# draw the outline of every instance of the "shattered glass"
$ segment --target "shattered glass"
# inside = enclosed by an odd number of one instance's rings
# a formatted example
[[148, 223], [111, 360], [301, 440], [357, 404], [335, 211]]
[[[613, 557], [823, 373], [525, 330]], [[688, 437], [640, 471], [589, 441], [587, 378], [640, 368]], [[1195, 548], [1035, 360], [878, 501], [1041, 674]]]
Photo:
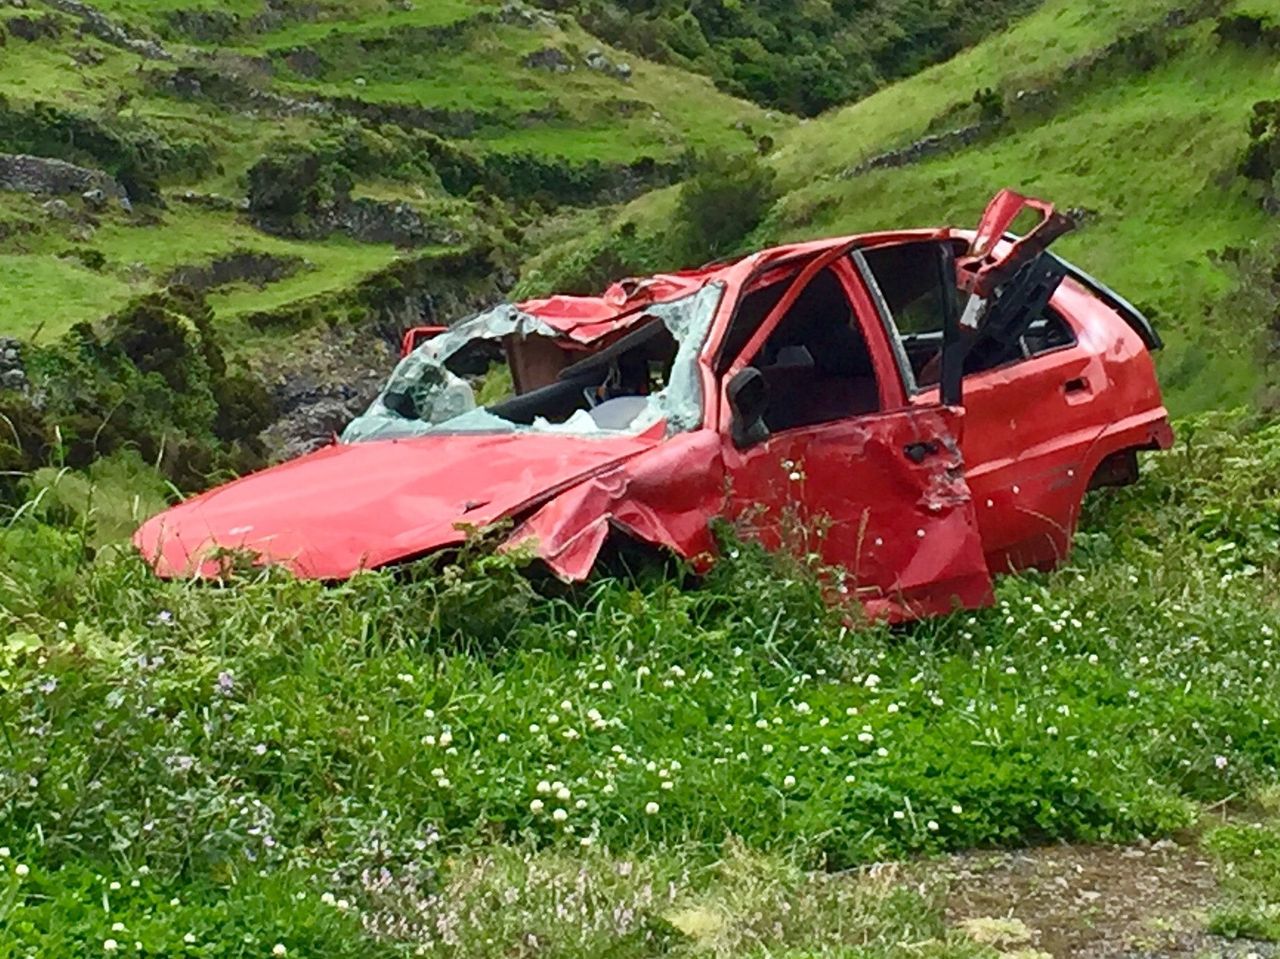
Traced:
[[343, 444], [435, 434], [482, 432], [553, 434], [598, 437], [625, 434], [637, 435], [664, 421], [669, 435], [694, 429], [702, 422], [702, 382], [697, 362], [724, 292], [723, 284], [710, 284], [696, 293], [671, 302], [651, 305], [644, 314], [663, 323], [678, 345], [669, 380], [663, 389], [644, 398], [643, 408], [623, 426], [606, 429], [587, 410], [579, 410], [559, 424], [537, 416], [530, 425], [517, 424], [477, 405], [472, 384], [446, 368], [447, 361], [475, 341], [501, 342], [507, 335], [521, 338], [539, 336], [562, 341], [565, 335], [532, 315], [507, 304], [478, 315], [419, 347], [399, 363], [385, 387], [363, 415], [352, 421], [341, 436]]

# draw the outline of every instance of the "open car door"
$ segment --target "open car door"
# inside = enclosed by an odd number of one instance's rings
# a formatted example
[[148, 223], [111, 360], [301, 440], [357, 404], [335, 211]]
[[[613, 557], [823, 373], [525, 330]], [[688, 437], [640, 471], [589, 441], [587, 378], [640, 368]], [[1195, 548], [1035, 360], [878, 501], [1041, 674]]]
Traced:
[[[1044, 255], [1052, 241], [1074, 228], [1074, 222], [1050, 204], [1006, 189], [997, 194], [987, 206], [969, 250], [954, 263], [956, 286], [969, 297], [960, 316], [951, 315], [951, 298], [944, 298], [944, 342], [940, 388], [942, 404], [956, 407], [963, 404], [963, 376], [966, 356], [980, 344], [1015, 344], [1044, 310], [1066, 276], [1068, 268], [1056, 257]], [[1034, 226], [1018, 239], [1008, 235], [1015, 221], [1028, 211], [1039, 217]], [[944, 245], [943, 271], [949, 272], [950, 245]]]
[[887, 378], [898, 376], [872, 297], [851, 264], [847, 245], [814, 258], [798, 275], [725, 372], [725, 418], [721, 424], [730, 514], [741, 532], [770, 546], [818, 559], [839, 577], [838, 592], [858, 600], [871, 619], [897, 621], [990, 604], [992, 585], [958, 444], [963, 411], [936, 404], [929, 407], [902, 406], [899, 391], [886, 390]]

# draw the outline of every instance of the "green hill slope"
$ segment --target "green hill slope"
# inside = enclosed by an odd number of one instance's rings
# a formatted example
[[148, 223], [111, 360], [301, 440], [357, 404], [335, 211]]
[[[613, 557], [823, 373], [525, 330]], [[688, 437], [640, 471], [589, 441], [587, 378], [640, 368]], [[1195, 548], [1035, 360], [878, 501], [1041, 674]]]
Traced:
[[[1184, 410], [1251, 400], [1258, 384], [1257, 318], [1238, 316], [1226, 296], [1233, 280], [1219, 261], [1221, 253], [1280, 238], [1280, 220], [1262, 210], [1257, 190], [1236, 172], [1253, 104], [1280, 90], [1280, 61], [1267, 45], [1246, 46], [1218, 36], [1221, 18], [1259, 6], [1158, 2], [1053, 0], [997, 37], [858, 103], [797, 127], [783, 136], [766, 163], [776, 171], [782, 197], [744, 245], [897, 226], [974, 222], [989, 195], [1004, 185], [1039, 194], [1083, 213], [1081, 230], [1062, 241], [1062, 252], [1149, 310], [1170, 343], [1160, 362], [1173, 407]], [[618, 244], [618, 224], [632, 222], [641, 237], [658, 235], [675, 208], [673, 190], [640, 199], [584, 241], [576, 238], [530, 265], [525, 274], [527, 289], [560, 282], [600, 245]], [[974, 133], [975, 141], [895, 167], [859, 170], [861, 163], [929, 136], [974, 126], [980, 120], [974, 94], [994, 90], [1004, 119]], [[657, 267], [667, 253], [659, 243], [633, 243], [636, 268]]]

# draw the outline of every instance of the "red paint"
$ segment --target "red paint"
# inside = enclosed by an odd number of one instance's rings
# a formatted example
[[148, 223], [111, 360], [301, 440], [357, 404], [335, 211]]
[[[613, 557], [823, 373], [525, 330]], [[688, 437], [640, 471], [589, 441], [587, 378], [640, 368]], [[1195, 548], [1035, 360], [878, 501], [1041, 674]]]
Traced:
[[[708, 522], [719, 515], [772, 547], [795, 549], [843, 570], [837, 587], [877, 619], [902, 620], [991, 602], [991, 572], [1052, 564], [1066, 556], [1090, 476], [1111, 453], [1134, 448], [1166, 448], [1172, 441], [1150, 354], [1125, 320], [1074, 280], [1065, 281], [1051, 303], [1073, 330], [1077, 344], [965, 378], [965, 410], [940, 407], [936, 389], [909, 394], [895, 360], [896, 336], [886, 331], [872, 297], [845, 253], [854, 246], [975, 236], [956, 230], [915, 230], [819, 241], [762, 251], [735, 262], [615, 285], [600, 297], [554, 297], [518, 305], [564, 336], [564, 345], [591, 351], [616, 340], [619, 332], [649, 321], [645, 306], [689, 295], [711, 281], [725, 285], [725, 296], [698, 361], [704, 396], [703, 426], [668, 438], [660, 425], [643, 436], [583, 437], [538, 434], [446, 435], [332, 447], [216, 489], [154, 517], [134, 540], [161, 576], [217, 575], [217, 550], [246, 550], [263, 563], [280, 563], [302, 576], [329, 580], [406, 561], [463, 541], [469, 529], [513, 519], [518, 524], [507, 545], [532, 548], [557, 574], [571, 581], [588, 576], [610, 535], [620, 534], [670, 550], [705, 568], [716, 553]], [[874, 368], [880, 411], [777, 432], [745, 450], [734, 447], [726, 386], [733, 373], [749, 364], [784, 315], [790, 295], [764, 319], [736, 356], [719, 356], [742, 296], [766, 283], [802, 273], [815, 276], [829, 265], [847, 296]], [[959, 285], [974, 292], [999, 283], [1006, 266], [1044, 249], [1059, 223], [1050, 205], [1004, 193], [993, 202], [968, 256], [958, 260]], [[1015, 245], [996, 239], [1024, 206], [1040, 211], [1043, 229]]]

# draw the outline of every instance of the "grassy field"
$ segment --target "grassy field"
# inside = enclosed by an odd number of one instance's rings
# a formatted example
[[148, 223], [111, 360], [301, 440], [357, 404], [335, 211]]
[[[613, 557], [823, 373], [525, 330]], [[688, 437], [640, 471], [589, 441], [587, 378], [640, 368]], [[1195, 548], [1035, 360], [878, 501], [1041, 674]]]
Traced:
[[[1143, 486], [1094, 501], [1071, 564], [1055, 574], [1002, 579], [997, 608], [895, 631], [848, 628], [805, 573], [738, 544], [707, 581], [690, 590], [669, 579], [600, 580], [571, 595], [536, 593], [511, 560], [472, 556], [442, 574], [372, 574], [327, 590], [270, 576], [221, 590], [158, 582], [104, 541], [147, 507], [120, 493], [119, 470], [104, 472], [99, 497], [63, 478], [0, 534], [0, 620], [6, 765], [0, 784], [0, 844], [28, 873], [0, 878], [0, 919], [11, 931], [9, 955], [91, 954], [107, 939], [143, 941], [145, 954], [258, 955], [277, 940], [298, 955], [507, 954], [532, 934], [552, 956], [698, 954], [702, 936], [730, 936], [718, 954], [897, 955], [889, 943], [926, 940], [935, 954], [961, 955], [929, 900], [860, 875], [822, 876], [878, 860], [992, 845], [1153, 838], [1193, 828], [1203, 807], [1266, 792], [1277, 780], [1280, 689], [1270, 668], [1279, 638], [1280, 433], [1222, 416], [1181, 425], [1178, 449], [1149, 461]], [[1269, 937], [1271, 892], [1257, 868], [1231, 882], [1216, 929]], [[832, 918], [833, 897], [848, 897], [849, 924]], [[774, 902], [784, 918], [762, 922], [759, 901]]]

